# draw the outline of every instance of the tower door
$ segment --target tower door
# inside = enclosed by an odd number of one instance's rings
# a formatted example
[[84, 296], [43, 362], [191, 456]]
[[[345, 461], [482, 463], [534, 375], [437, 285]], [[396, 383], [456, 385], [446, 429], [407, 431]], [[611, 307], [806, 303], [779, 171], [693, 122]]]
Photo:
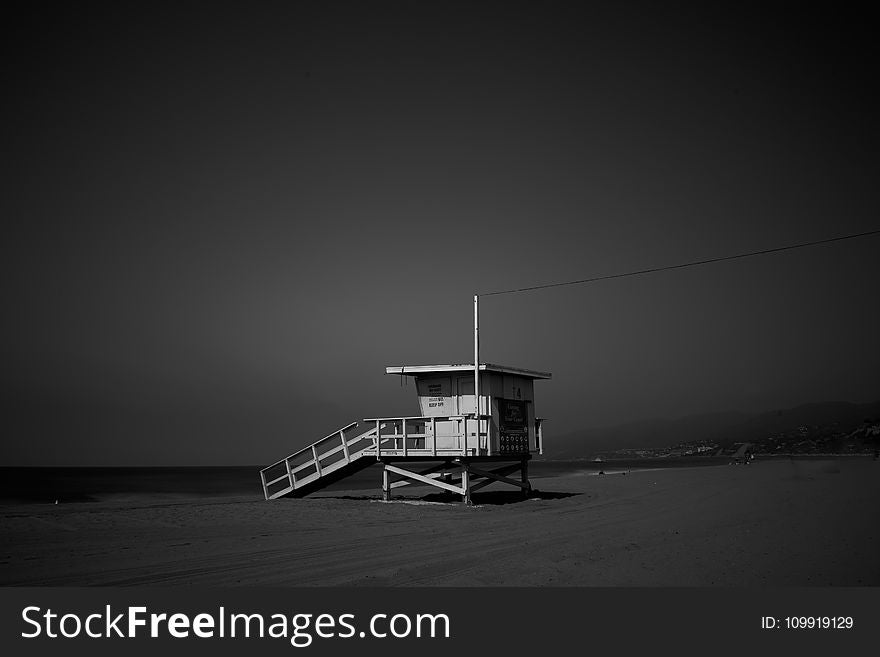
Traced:
[[472, 376], [459, 376], [456, 380], [456, 412], [460, 415], [466, 415], [475, 413], [474, 400], [474, 377]]
[[[456, 377], [456, 406], [458, 415], [473, 415], [475, 411], [474, 379], [472, 375]], [[474, 419], [466, 420], [467, 432], [466, 445], [468, 453], [481, 454], [486, 448], [488, 420], [483, 420], [478, 423]], [[481, 394], [480, 405], [481, 403], [480, 414], [485, 416], [487, 413], [485, 396]], [[481, 389], [485, 390], [483, 383], [483, 378], [481, 374]]]

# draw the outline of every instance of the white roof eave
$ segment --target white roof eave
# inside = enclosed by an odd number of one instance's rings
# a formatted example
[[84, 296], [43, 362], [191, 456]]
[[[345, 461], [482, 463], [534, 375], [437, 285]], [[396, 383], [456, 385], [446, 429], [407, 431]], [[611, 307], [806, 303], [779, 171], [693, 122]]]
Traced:
[[[439, 373], [473, 372], [473, 364], [441, 364], [433, 365], [388, 366], [385, 370], [387, 374], [394, 374], [415, 376], [424, 374]], [[480, 371], [496, 372], [536, 379], [551, 379], [552, 375], [550, 373], [508, 366], [483, 363], [479, 366]]]

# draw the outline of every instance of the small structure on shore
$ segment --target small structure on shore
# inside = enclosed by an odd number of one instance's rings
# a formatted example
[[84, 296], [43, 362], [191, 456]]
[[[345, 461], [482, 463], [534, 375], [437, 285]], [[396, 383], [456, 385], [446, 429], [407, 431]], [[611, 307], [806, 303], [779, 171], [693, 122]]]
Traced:
[[754, 457], [754, 452], [752, 442], [745, 442], [743, 443], [734, 443], [738, 447], [731, 457], [732, 459], [731, 463], [736, 464], [749, 464]]
[[[386, 367], [386, 373], [414, 377], [419, 401], [419, 415], [406, 417], [376, 417], [353, 423], [260, 471], [266, 500], [287, 496], [304, 496], [377, 462], [383, 465], [382, 498], [390, 501], [393, 489], [415, 483], [433, 486], [459, 495], [470, 504], [472, 493], [493, 482], [509, 484], [529, 493], [528, 462], [534, 454], [543, 451], [542, 418], [537, 417], [535, 409], [534, 380], [551, 378], [551, 374], [519, 368], [481, 363], [478, 368], [471, 364], [456, 364]], [[508, 476], [519, 471], [519, 480]]]

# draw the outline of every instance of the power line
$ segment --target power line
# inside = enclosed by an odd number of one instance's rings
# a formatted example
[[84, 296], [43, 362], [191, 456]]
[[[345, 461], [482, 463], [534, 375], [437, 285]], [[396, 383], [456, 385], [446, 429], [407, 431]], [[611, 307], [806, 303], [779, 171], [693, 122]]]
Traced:
[[646, 269], [570, 281], [544, 284], [513, 289], [489, 292], [480, 294], [479, 296], [489, 296], [524, 292], [549, 288], [583, 284], [613, 279], [642, 275], [664, 271], [679, 269], [744, 258], [774, 253], [841, 241], [865, 237], [880, 234], [880, 229], [870, 231], [808, 242], [789, 245], [768, 249], [737, 254]]

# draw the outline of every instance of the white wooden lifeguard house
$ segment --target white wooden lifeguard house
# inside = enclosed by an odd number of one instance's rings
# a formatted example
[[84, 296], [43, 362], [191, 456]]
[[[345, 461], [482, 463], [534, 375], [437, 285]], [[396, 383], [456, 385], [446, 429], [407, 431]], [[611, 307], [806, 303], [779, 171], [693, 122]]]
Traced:
[[[352, 423], [261, 471], [263, 489], [266, 500], [287, 496], [301, 497], [380, 461], [383, 467], [382, 486], [384, 500], [390, 500], [393, 489], [414, 483], [433, 486], [459, 495], [470, 505], [472, 493], [493, 482], [508, 484], [529, 492], [528, 461], [543, 448], [542, 419], [535, 414], [534, 380], [552, 378], [549, 373], [483, 363], [476, 369], [473, 364], [457, 364], [386, 367], [386, 373], [414, 377], [420, 407], [418, 416], [370, 418]], [[474, 395], [476, 384], [480, 391], [478, 407]], [[519, 470], [519, 479], [508, 477]]]

